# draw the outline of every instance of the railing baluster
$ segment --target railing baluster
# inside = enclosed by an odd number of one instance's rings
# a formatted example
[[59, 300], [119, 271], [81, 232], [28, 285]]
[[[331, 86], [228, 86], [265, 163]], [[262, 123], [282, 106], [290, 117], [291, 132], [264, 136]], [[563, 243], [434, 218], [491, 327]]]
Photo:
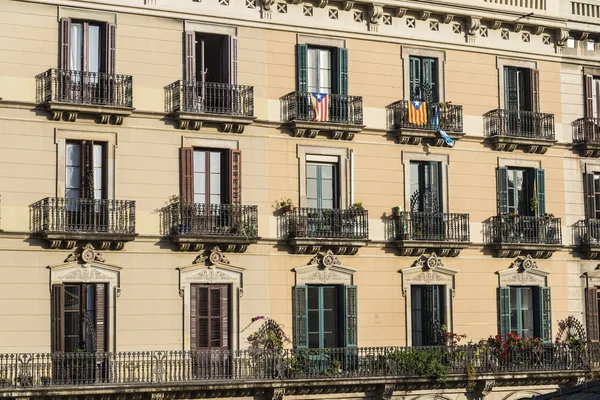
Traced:
[[[363, 124], [362, 96], [353, 96], [329, 93], [327, 96], [329, 114], [329, 118], [324, 122], [329, 122], [359, 125]], [[311, 100], [311, 93], [307, 92], [300, 92], [296, 91], [288, 94], [281, 98], [281, 105], [282, 117], [285, 122], [297, 120], [306, 121], [313, 121], [315, 116]]]
[[495, 109], [484, 114], [485, 135], [489, 137], [502, 136], [530, 138], [534, 139], [555, 140], [555, 135], [554, 114], [542, 113], [529, 111]]
[[561, 218], [549, 216], [524, 216], [508, 214], [494, 216], [490, 219], [491, 233], [491, 241], [497, 243], [522, 243], [545, 244], [562, 244]]

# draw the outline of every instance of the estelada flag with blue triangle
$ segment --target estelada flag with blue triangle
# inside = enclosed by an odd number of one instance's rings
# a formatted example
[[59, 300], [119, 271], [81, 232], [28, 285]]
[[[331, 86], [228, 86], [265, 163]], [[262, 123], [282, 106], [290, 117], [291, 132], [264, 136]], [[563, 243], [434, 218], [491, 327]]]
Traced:
[[427, 115], [426, 102], [416, 101], [409, 101], [409, 123], [416, 125], [423, 125], [427, 124]]

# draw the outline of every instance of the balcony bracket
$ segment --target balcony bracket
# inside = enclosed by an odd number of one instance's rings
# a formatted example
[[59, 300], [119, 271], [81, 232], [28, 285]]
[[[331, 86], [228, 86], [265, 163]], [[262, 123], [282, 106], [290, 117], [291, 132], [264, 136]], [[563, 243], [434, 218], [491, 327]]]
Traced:
[[460, 254], [461, 250], [469, 246], [469, 242], [427, 241], [396, 240], [394, 243], [400, 250], [400, 255], [411, 257], [420, 256], [426, 253], [434, 252], [441, 257], [456, 257]]
[[283, 125], [293, 130], [293, 136], [296, 137], [315, 138], [320, 134], [329, 134], [329, 138], [333, 140], [354, 140], [355, 134], [361, 132], [364, 126], [360, 125], [339, 124], [327, 122], [299, 121], [291, 121]]
[[582, 143], [578, 143], [574, 145], [574, 149], [580, 152], [581, 157], [594, 158], [600, 158], [600, 143], [592, 143], [587, 141]]
[[216, 245], [224, 252], [229, 252], [244, 253], [247, 249], [249, 244], [256, 243], [259, 238], [238, 238], [218, 237], [220, 238], [183, 235], [171, 235], [171, 240], [176, 243], [178, 251], [191, 252], [199, 252], [204, 250], [208, 245], [211, 246]]
[[369, 240], [337, 239], [315, 238], [289, 238], [287, 241], [288, 245], [292, 247], [294, 254], [316, 254], [325, 249], [331, 250], [335, 255], [354, 255], [358, 253], [359, 248], [366, 246]]
[[504, 151], [511, 152], [520, 146], [528, 153], [545, 154], [550, 146], [551, 148], [556, 142], [556, 140], [539, 139], [531, 138], [522, 138], [502, 136], [494, 136], [489, 139], [495, 151]]
[[551, 257], [554, 252], [559, 250], [564, 246], [559, 245], [520, 243], [490, 243], [490, 248], [494, 250], [496, 258], [514, 258], [520, 255], [531, 255], [532, 258], [541, 259], [547, 259]]
[[[49, 233], [42, 232], [31, 235], [46, 242], [47, 242], [50, 249], [72, 249], [76, 247], [77, 243], [94, 243], [96, 248], [103, 250], [110, 250], [110, 249], [118, 251], [123, 249], [126, 242], [134, 240], [137, 234], [116, 234], [112, 235], [108, 234], [90, 233], [81, 233], [63, 232]], [[107, 235], [112, 237], [108, 238], [107, 239]]]
[[99, 117], [97, 122], [101, 124], [108, 124], [109, 122], [114, 125], [122, 125], [125, 117], [130, 116], [135, 109], [132, 107], [115, 107], [95, 105], [63, 103], [53, 101], [42, 104], [45, 109], [52, 114], [52, 120], [59, 121], [75, 122], [80, 114], [90, 115]]
[[222, 114], [185, 113], [181, 112], [177, 112], [172, 114], [176, 122], [177, 129], [198, 131], [202, 128], [204, 124], [215, 124], [220, 126], [222, 132], [229, 133], [235, 133], [240, 134], [244, 132], [246, 126], [252, 123], [257, 118], [253, 117], [239, 116], [234, 116]]

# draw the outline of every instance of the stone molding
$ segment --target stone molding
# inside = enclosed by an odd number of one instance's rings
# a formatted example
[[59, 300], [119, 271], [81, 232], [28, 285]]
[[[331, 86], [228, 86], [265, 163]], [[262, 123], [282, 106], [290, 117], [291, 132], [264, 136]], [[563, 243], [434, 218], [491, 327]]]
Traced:
[[328, 284], [353, 285], [353, 276], [357, 269], [346, 267], [330, 249], [325, 253], [321, 253], [314, 256], [306, 266], [294, 268], [296, 285], [323, 285]]

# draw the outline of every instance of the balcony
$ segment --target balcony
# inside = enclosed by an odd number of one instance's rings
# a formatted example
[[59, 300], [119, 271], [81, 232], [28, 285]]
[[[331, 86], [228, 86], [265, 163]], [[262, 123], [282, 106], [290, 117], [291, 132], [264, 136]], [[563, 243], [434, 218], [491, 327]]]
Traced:
[[52, 249], [61, 247], [69, 249], [74, 248], [77, 241], [92, 242], [100, 242], [99, 248], [104, 250], [110, 248], [121, 251], [125, 242], [132, 241], [137, 235], [135, 231], [135, 201], [123, 200], [107, 200], [85, 199], [59, 198], [47, 197], [35, 203], [30, 206], [30, 229], [33, 235], [49, 242]]
[[544, 154], [548, 149], [556, 143], [555, 134], [554, 114], [543, 113], [527, 111], [513, 111], [497, 109], [484, 114], [485, 133], [495, 150], [512, 152], [519, 146], [525, 149], [526, 152]]
[[324, 398], [337, 393], [354, 393], [371, 398], [390, 398], [394, 392], [410, 392], [419, 397], [418, 391], [473, 391], [473, 398], [482, 398], [495, 387], [534, 387], [572, 384], [598, 368], [598, 350], [594, 345], [570, 346], [561, 343], [518, 346], [503, 349], [487, 344], [480, 344], [420, 347], [399, 347], [339, 348], [296, 350], [229, 350], [161, 351], [100, 353], [54, 353], [0, 354], [0, 369], [3, 373], [0, 383], [0, 393], [6, 397], [17, 397], [43, 399], [55, 398], [57, 389], [64, 396], [97, 396], [100, 391], [106, 400], [122, 399], [124, 390], [131, 396], [141, 398], [224, 398], [264, 396], [277, 399], [273, 392], [290, 396], [320, 395]]
[[320, 133], [329, 133], [331, 139], [352, 140], [356, 134], [364, 129], [363, 120], [363, 110], [362, 97], [337, 94], [327, 94], [327, 117], [325, 121], [317, 121], [311, 100], [311, 93], [294, 91], [281, 98], [281, 110], [282, 120], [287, 128], [292, 129], [294, 136], [314, 138]]
[[386, 107], [388, 122], [388, 129], [397, 135], [400, 144], [407, 144], [418, 145], [425, 141], [435, 146], [443, 146], [444, 142], [437, 130], [445, 131], [453, 140], [458, 140], [464, 135], [463, 128], [463, 113], [462, 106], [449, 103], [442, 103], [426, 102], [426, 119], [425, 123], [421, 124], [412, 123], [409, 117], [410, 100], [400, 100]]
[[516, 257], [522, 254], [529, 254], [535, 258], [550, 258], [553, 253], [562, 247], [562, 236], [561, 219], [554, 217], [550, 214], [546, 216], [522, 216], [511, 214], [504, 214], [491, 217], [487, 228], [487, 240], [490, 247], [497, 252], [497, 257]]
[[434, 251], [437, 255], [455, 257], [459, 255], [460, 251], [470, 245], [470, 235], [469, 214], [421, 212], [401, 212], [394, 219], [394, 232], [396, 236], [395, 243], [401, 250], [401, 256], [419, 256], [428, 251]]
[[580, 151], [581, 155], [585, 157], [600, 157], [600, 118], [591, 118], [585, 117], [576, 120], [572, 124], [574, 148]]
[[587, 259], [600, 259], [600, 219], [588, 219], [582, 220], [573, 225], [573, 232], [574, 238], [573, 242], [585, 256]]
[[308, 208], [296, 208], [284, 215], [285, 228], [287, 228], [287, 240], [289, 245], [293, 247], [295, 254], [316, 254], [323, 248], [331, 249], [336, 254], [346, 254], [351, 255], [356, 254], [359, 248], [365, 246], [368, 242], [368, 211], [353, 209], [330, 209]]
[[258, 219], [257, 206], [222, 204], [191, 204], [176, 202], [167, 206], [162, 210], [163, 224], [163, 230], [178, 247], [182, 251], [201, 251], [208, 244], [218, 245], [221, 250], [228, 251], [245, 252], [249, 244], [257, 243], [258, 238]]
[[173, 115], [177, 122], [177, 128], [182, 129], [200, 130], [204, 123], [220, 125], [222, 132], [242, 133], [247, 125], [251, 124], [255, 120], [254, 113], [254, 100], [253, 87], [249, 86], [197, 81], [183, 81], [179, 80], [165, 87], [165, 107], [167, 112]]
[[132, 76], [92, 72], [86, 72], [55, 69], [51, 69], [36, 76], [36, 85], [37, 101], [52, 114], [52, 119], [56, 121], [63, 120], [73, 122], [77, 120], [79, 114], [85, 114], [99, 117], [99, 122], [103, 124], [111, 124], [122, 125], [124, 117], [131, 115], [133, 110], [132, 103], [133, 91]]

